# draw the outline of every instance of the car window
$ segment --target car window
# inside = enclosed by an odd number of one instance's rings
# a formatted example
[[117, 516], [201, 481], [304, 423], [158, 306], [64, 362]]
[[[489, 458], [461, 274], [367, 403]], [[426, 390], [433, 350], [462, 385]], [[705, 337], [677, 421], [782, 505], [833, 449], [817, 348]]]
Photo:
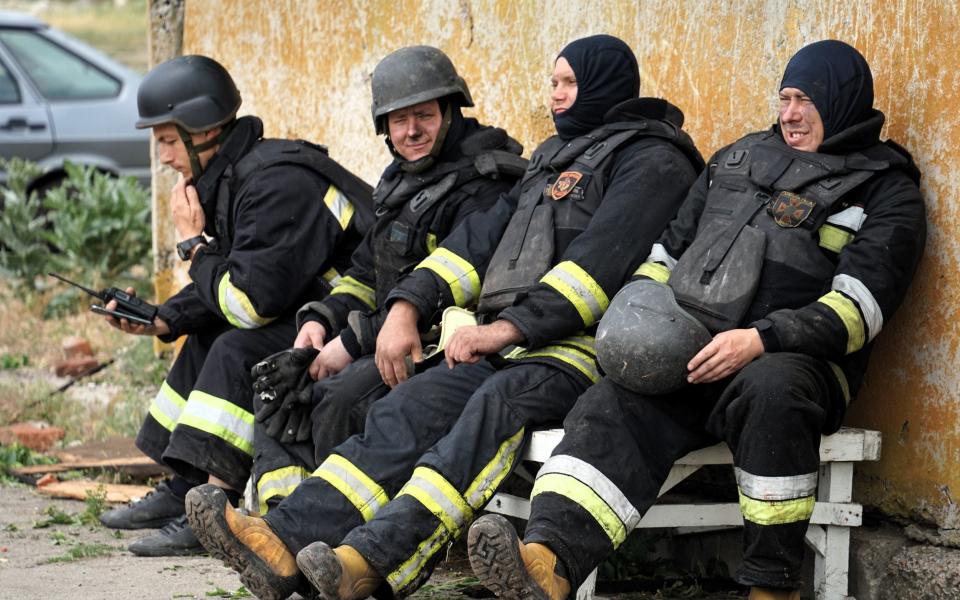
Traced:
[[0, 104], [16, 104], [20, 103], [20, 94], [18, 86], [11, 73], [4, 64], [0, 61]]
[[72, 100], [114, 97], [120, 92], [121, 83], [79, 57], [35, 32], [23, 30], [0, 30], [0, 40], [5, 44], [44, 97], [50, 100]]

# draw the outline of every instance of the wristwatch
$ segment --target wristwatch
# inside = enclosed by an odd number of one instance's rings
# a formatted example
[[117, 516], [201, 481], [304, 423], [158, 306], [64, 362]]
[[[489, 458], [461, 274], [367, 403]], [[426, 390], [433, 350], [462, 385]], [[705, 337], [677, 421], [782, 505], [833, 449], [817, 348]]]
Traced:
[[176, 246], [177, 253], [180, 259], [184, 261], [190, 260], [191, 256], [191, 250], [199, 244], [206, 244], [206, 237], [199, 235], [179, 242]]

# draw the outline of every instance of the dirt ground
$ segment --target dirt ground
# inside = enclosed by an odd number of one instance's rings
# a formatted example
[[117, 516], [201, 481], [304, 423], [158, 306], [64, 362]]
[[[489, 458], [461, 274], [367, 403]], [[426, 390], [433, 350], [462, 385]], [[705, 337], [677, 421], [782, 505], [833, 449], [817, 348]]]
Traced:
[[[87, 600], [174, 599], [249, 598], [237, 575], [221, 563], [209, 557], [155, 558], [136, 557], [125, 550], [129, 543], [151, 531], [124, 531], [118, 537], [115, 532], [100, 526], [72, 525], [54, 525], [44, 528], [35, 528], [36, 523], [45, 519], [50, 506], [71, 514], [83, 513], [85, 506], [81, 501], [51, 499], [25, 486], [1, 485], [0, 491], [0, 600], [79, 598]], [[491, 593], [477, 585], [465, 560], [453, 560], [442, 564], [428, 584], [411, 597], [415, 600], [462, 600], [493, 597]], [[734, 596], [727, 594], [710, 595], [692, 594], [688, 590], [679, 595], [659, 594], [621, 594], [604, 596], [609, 600], [669, 600], [673, 598], [689, 600], [728, 600]], [[64, 561], [68, 551], [85, 546], [99, 545], [104, 555]]]

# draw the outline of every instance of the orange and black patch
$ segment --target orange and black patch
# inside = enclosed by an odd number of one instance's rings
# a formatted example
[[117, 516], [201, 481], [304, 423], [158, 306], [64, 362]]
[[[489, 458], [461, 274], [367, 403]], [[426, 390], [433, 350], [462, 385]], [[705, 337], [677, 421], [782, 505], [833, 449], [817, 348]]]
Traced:
[[770, 207], [769, 212], [779, 226], [786, 228], [794, 228], [798, 226], [809, 217], [816, 205], [814, 201], [806, 199], [794, 193], [785, 191], [781, 191], [773, 203]]
[[550, 193], [552, 200], [559, 200], [567, 196], [574, 188], [584, 175], [582, 173], [574, 171], [567, 171], [560, 174], [551, 189]]

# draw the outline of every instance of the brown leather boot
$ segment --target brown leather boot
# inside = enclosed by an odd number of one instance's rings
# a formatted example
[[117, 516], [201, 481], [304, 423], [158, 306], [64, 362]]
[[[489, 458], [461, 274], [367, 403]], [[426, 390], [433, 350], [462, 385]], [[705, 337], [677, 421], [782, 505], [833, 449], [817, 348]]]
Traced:
[[769, 588], [759, 587], [751, 587], [751, 590], [747, 600], [800, 600], [800, 594], [799, 590], [789, 590]]
[[303, 581], [294, 556], [262, 518], [245, 516], [230, 506], [223, 490], [213, 484], [204, 484], [190, 490], [186, 496], [186, 512], [191, 527], [200, 541], [212, 556], [221, 560], [240, 574], [241, 581], [258, 598], [272, 600], [282, 600], [293, 594]]
[[324, 542], [315, 542], [297, 553], [296, 561], [302, 572], [323, 600], [360, 600], [368, 598], [384, 580], [355, 549], [349, 546], [340, 546], [333, 550]]
[[514, 529], [502, 515], [486, 515], [477, 520], [470, 528], [468, 534], [468, 555], [474, 572], [483, 584], [501, 598], [509, 600], [563, 600], [570, 594], [571, 586], [567, 579], [556, 573], [557, 557], [548, 547], [537, 543], [524, 544], [519, 539]]

